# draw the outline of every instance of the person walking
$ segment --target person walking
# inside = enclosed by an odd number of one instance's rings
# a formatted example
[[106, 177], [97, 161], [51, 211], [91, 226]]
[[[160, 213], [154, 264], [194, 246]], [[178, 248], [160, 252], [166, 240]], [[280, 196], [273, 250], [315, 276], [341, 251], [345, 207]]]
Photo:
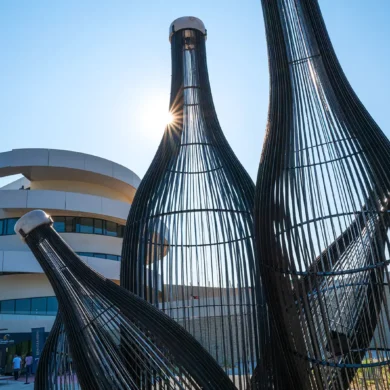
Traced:
[[26, 379], [25, 384], [27, 384], [29, 383], [28, 380], [29, 375], [32, 375], [32, 367], [33, 361], [32, 352], [29, 352], [26, 356], [24, 360], [25, 367], [26, 371]]
[[17, 355], [19, 354], [15, 354], [14, 356], [13, 363], [13, 367], [14, 377], [15, 381], [17, 381], [19, 377], [19, 371], [20, 373], [22, 359]]

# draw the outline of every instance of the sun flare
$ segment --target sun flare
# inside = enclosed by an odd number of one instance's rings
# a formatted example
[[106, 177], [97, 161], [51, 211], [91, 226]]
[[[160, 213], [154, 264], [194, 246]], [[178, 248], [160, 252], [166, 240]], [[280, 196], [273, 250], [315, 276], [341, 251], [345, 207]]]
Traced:
[[138, 110], [137, 108], [138, 114], [136, 120], [140, 133], [147, 138], [155, 140], [160, 140], [167, 126], [174, 124], [177, 119], [177, 115], [174, 109], [169, 110], [167, 106], [168, 100], [166, 95], [154, 90], [150, 91], [150, 96], [143, 96], [137, 100]]
[[170, 112], [167, 113], [167, 117], [166, 124], [168, 125], [173, 123], [174, 121], [174, 117], [172, 113]]

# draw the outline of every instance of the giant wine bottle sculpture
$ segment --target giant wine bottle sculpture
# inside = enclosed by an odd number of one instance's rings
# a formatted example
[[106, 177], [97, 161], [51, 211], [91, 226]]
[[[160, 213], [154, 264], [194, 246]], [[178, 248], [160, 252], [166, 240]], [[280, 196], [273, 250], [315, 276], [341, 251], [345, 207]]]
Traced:
[[127, 222], [123, 243], [121, 277], [121, 285], [144, 298], [173, 318], [196, 337], [234, 379], [239, 388], [245, 388], [258, 358], [258, 319], [262, 304], [261, 297], [256, 296], [256, 283], [260, 282], [255, 269], [253, 241], [253, 216], [254, 184], [238, 160], [227, 142], [219, 125], [212, 98], [207, 69], [205, 44], [207, 31], [199, 18], [185, 17], [174, 21], [169, 29], [172, 53], [172, 78], [170, 108], [174, 121], [167, 126], [163, 138], [152, 163], [137, 191]]
[[389, 325], [390, 302], [389, 287], [389, 226], [388, 199], [390, 195], [390, 143], [354, 93], [341, 68], [330, 41], [317, 0], [262, 0], [267, 38], [271, 83], [268, 125], [259, 170], [256, 194], [255, 222], [259, 261], [267, 295], [269, 308], [275, 321], [280, 351], [279, 361], [285, 368], [291, 389], [389, 389], [390, 338]]
[[[84, 390], [112, 390], [179, 389], [183, 390], [202, 389], [235, 389], [234, 385], [218, 364], [193, 337], [169, 317], [144, 300], [100, 275], [83, 263], [52, 227], [52, 219], [41, 210], [35, 210], [20, 218], [14, 229], [26, 242], [42, 267], [52, 286], [59, 303], [59, 307], [80, 386]], [[45, 388], [52, 385], [52, 378], [44, 379], [45, 371], [41, 371], [39, 381]], [[53, 331], [48, 341], [58, 345], [58, 338]], [[61, 324], [58, 319], [54, 331], [60, 331]], [[54, 370], [49, 368], [45, 373], [50, 376]]]

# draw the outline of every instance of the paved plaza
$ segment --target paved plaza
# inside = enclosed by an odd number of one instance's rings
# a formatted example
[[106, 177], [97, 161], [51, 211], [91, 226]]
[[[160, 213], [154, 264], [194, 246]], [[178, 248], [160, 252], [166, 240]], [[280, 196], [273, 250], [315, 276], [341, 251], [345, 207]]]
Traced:
[[[16, 382], [13, 378], [7, 381], [6, 380], [0, 380], [0, 390], [12, 390], [29, 389], [33, 389], [34, 385], [34, 377], [29, 377], [29, 384], [25, 384], [25, 377], [23, 376], [17, 381]], [[1, 375], [0, 378], [1, 379]]]

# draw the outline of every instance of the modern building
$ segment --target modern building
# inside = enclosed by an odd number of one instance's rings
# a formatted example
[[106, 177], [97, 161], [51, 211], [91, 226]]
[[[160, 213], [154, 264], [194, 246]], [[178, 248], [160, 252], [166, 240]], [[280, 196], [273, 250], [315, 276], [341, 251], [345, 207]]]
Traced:
[[135, 192], [141, 179], [132, 171], [118, 164], [95, 156], [63, 150], [31, 149], [16, 149], [8, 152], [0, 153], [0, 177], [20, 174], [21, 178], [5, 186], [0, 189], [0, 368], [5, 368], [6, 372], [10, 370], [12, 357], [15, 352], [23, 355], [31, 349], [32, 328], [44, 327], [46, 334], [51, 330], [57, 311], [57, 302], [53, 290], [41, 268], [28, 248], [14, 233], [14, 226], [19, 217], [33, 209], [43, 209], [51, 215], [54, 221], [54, 227], [81, 258], [99, 273], [119, 283], [120, 260], [124, 227]]

